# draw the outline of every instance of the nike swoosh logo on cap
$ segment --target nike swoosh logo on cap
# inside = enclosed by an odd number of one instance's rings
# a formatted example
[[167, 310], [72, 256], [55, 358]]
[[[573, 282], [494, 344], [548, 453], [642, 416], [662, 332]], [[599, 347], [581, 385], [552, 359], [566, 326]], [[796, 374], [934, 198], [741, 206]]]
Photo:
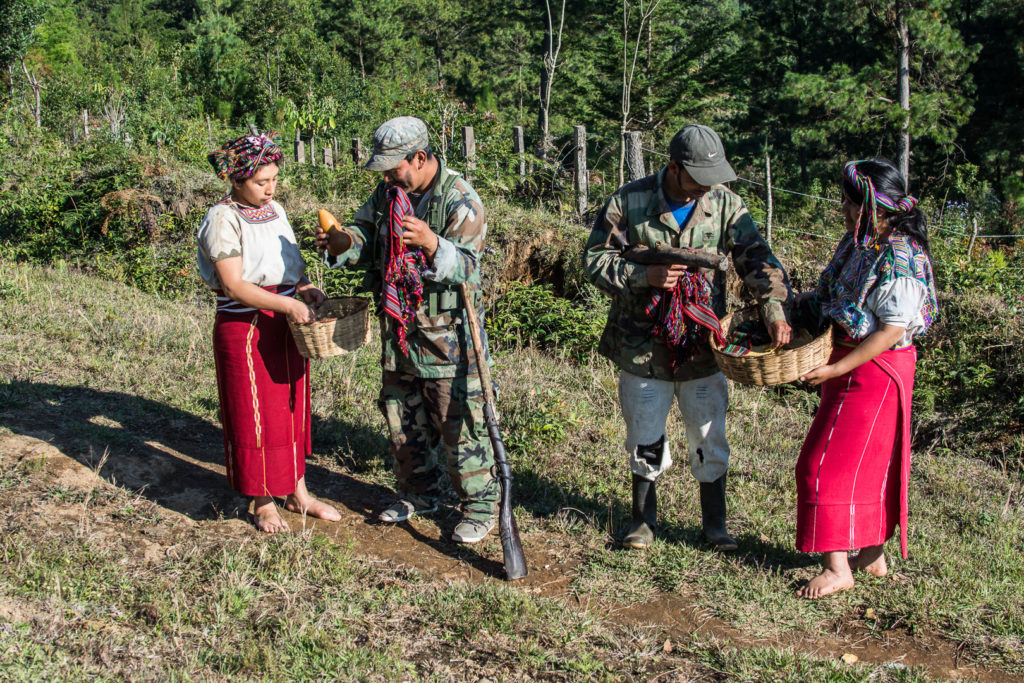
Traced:
[[718, 154], [716, 153], [708, 153], [708, 157], [711, 158], [712, 158]]

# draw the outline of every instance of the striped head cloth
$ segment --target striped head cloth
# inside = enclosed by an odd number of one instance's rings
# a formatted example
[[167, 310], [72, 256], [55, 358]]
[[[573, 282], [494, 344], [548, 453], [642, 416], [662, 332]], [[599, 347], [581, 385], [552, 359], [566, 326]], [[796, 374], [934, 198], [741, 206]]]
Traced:
[[[911, 211], [917, 204], [918, 200], [910, 195], [906, 195], [900, 199], [896, 200], [883, 193], [877, 191], [870, 177], [859, 169], [859, 165], [868, 160], [856, 160], [845, 163], [843, 172], [847, 181], [864, 195], [860, 205], [857, 228], [857, 243], [862, 246], [867, 246], [874, 241], [877, 231], [877, 211], [879, 207], [894, 213], [905, 213]], [[866, 222], [866, 229], [861, 228]]]
[[280, 139], [273, 130], [263, 134], [249, 134], [228, 142], [207, 156], [209, 162], [220, 179], [245, 180], [253, 176], [259, 167], [266, 164], [279, 162], [284, 156], [280, 146]]

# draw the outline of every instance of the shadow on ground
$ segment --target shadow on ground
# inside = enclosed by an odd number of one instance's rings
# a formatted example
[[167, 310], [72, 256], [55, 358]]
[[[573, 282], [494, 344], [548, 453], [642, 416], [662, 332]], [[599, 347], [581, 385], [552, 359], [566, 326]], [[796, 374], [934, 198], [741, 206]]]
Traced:
[[[120, 392], [100, 391], [84, 387], [14, 381], [0, 385], [0, 427], [47, 442], [113, 484], [135, 491], [154, 503], [198, 521], [237, 518], [249, 521], [249, 500], [229, 488], [225, 477], [222, 433], [219, 426], [193, 414], [151, 400]], [[393, 500], [393, 491], [308, 462], [305, 475], [311, 491], [362, 516], [367, 523], [376, 526], [374, 515]], [[447, 542], [458, 516], [441, 511], [435, 519], [442, 536], [434, 539], [408, 524], [397, 525], [412, 539], [490, 576], [501, 576], [502, 565], [462, 546]], [[345, 444], [366, 446], [350, 456], [359, 471], [371, 454], [378, 456], [387, 448], [383, 436], [364, 427], [330, 419], [313, 425], [314, 432], [341, 435]]]

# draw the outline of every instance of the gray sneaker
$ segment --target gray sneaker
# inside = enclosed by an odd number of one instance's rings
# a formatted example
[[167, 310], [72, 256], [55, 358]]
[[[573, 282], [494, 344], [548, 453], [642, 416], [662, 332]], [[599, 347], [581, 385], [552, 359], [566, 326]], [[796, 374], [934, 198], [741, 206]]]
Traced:
[[436, 499], [430, 499], [409, 495], [398, 500], [378, 514], [378, 520], [387, 523], [395, 523], [404, 521], [416, 515], [426, 515], [437, 511], [438, 503]]
[[452, 538], [453, 542], [470, 544], [479, 542], [493, 529], [496, 523], [496, 515], [487, 513], [471, 512], [465, 514], [453, 531]]

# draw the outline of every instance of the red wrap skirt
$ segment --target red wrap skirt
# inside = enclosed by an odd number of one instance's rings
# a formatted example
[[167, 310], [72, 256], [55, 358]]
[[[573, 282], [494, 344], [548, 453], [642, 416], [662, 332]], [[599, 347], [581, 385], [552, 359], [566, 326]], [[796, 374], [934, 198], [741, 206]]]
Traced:
[[304, 476], [305, 458], [311, 452], [310, 409], [310, 389], [308, 379], [308, 361], [298, 352], [284, 314], [268, 311], [253, 311], [238, 313], [218, 311], [214, 327], [214, 349], [226, 459], [228, 483], [241, 494], [251, 496], [284, 496], [294, 492], [298, 480]]
[[[797, 548], [804, 552], [848, 551], [882, 544], [893, 535], [897, 522], [901, 529], [901, 552], [907, 557], [907, 496], [910, 466], [910, 421], [912, 392], [917, 353], [914, 346], [903, 349], [886, 351], [847, 374], [824, 382], [820, 406], [803, 445], [796, 467], [798, 507], [797, 514]], [[834, 363], [853, 350], [837, 346], [829, 362]]]

